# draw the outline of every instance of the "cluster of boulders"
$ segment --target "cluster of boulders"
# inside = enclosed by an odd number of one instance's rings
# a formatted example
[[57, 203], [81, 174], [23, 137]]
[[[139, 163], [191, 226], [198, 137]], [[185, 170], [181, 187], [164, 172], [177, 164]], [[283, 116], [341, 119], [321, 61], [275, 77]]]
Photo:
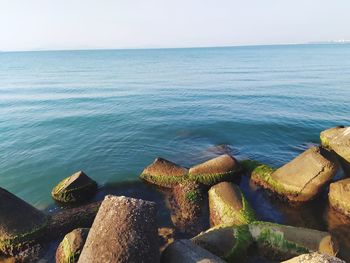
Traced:
[[[285, 262], [345, 262], [335, 257], [339, 250], [339, 245], [335, 237], [327, 232], [260, 221], [236, 182], [243, 172], [250, 177], [251, 181], [284, 200], [292, 202], [304, 202], [314, 199], [331, 181], [337, 172], [340, 163], [346, 174], [350, 165], [350, 128], [337, 127], [321, 132], [321, 146], [312, 147], [282, 167], [276, 169], [252, 160], [238, 161], [227, 153], [188, 169], [159, 157], [141, 173], [141, 179], [162, 188], [166, 188], [170, 193], [169, 206], [173, 212], [171, 217], [174, 224], [185, 233], [193, 234], [192, 239], [181, 239], [173, 241], [172, 231], [165, 249], [160, 249], [159, 232], [156, 218], [157, 208], [154, 202], [120, 196], [107, 195], [103, 201], [73, 208], [65, 209], [53, 214], [45, 214], [4, 189], [0, 188], [0, 256], [11, 256], [14, 262], [34, 262], [40, 259], [40, 247], [52, 240], [64, 237], [56, 252], [56, 262], [62, 263], [73, 262], [194, 262], [242, 262], [252, 255]], [[52, 197], [58, 202], [64, 204], [77, 204], [92, 198], [97, 191], [97, 183], [81, 171], [61, 181], [52, 191]], [[330, 206], [346, 216], [350, 216], [350, 179], [344, 179], [330, 184], [329, 197]], [[202, 229], [198, 221], [208, 219], [210, 229]], [[209, 219], [203, 207], [209, 210]]]

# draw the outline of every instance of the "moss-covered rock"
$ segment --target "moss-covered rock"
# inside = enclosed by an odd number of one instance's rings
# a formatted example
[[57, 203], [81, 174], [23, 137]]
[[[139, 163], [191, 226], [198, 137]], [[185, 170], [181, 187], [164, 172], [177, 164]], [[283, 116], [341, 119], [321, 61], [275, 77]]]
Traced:
[[318, 252], [330, 255], [331, 256], [335, 256], [338, 251], [338, 247], [337, 244], [329, 233], [310, 229], [288, 226], [265, 222], [254, 222], [249, 225], [249, 229], [253, 239], [257, 245], [259, 250], [259, 253], [267, 258], [274, 260], [285, 260], [295, 256], [311, 252]]
[[212, 187], [211, 187], [208, 193], [209, 197], [210, 219], [213, 226], [220, 225], [243, 225], [255, 221], [255, 216], [254, 212], [245, 198], [238, 186], [228, 182], [222, 182]]
[[78, 228], [67, 234], [59, 245], [56, 251], [56, 263], [74, 263], [78, 262], [79, 257], [85, 243], [87, 236], [89, 232], [89, 228]]
[[234, 177], [240, 173], [241, 169], [236, 159], [231, 156], [227, 154], [224, 154], [217, 157], [195, 166], [189, 169], [189, 180], [193, 180], [206, 185], [210, 185], [210, 186], [223, 181], [229, 181], [234, 179]]
[[338, 211], [349, 217], [350, 217], [350, 178], [348, 178], [343, 180], [335, 182], [330, 185], [329, 196], [329, 202], [332, 207]]
[[193, 242], [199, 246], [207, 250], [225, 260], [229, 262], [241, 262], [247, 255], [247, 251], [249, 247], [253, 241], [249, 229], [247, 225], [237, 226], [238, 227], [226, 226], [214, 227], [200, 234], [192, 239]]
[[330, 256], [323, 254], [315, 252], [314, 253], [304, 254], [294, 258], [281, 262], [284, 263], [346, 263], [346, 262], [336, 257]]
[[170, 200], [171, 215], [171, 219], [173, 223], [181, 232], [190, 234], [195, 235], [204, 230], [204, 216], [207, 221], [207, 218], [202, 210], [202, 203], [204, 199], [205, 190], [202, 185], [192, 181], [187, 180], [180, 183], [173, 188], [172, 194]]
[[140, 176], [140, 178], [150, 183], [163, 187], [169, 188], [173, 187], [186, 179], [188, 174], [188, 169], [182, 167], [174, 163], [162, 158], [156, 158], [152, 164], [145, 168]]
[[346, 173], [350, 174], [350, 127], [339, 126], [337, 127], [331, 128], [321, 132], [320, 136], [321, 144], [325, 147], [329, 148], [338, 154], [339, 158], [344, 169]]
[[265, 165], [257, 166], [252, 172], [251, 180], [262, 187], [266, 188], [279, 195], [292, 201], [301, 202], [311, 200], [321, 191], [323, 186], [329, 182], [333, 178], [337, 171], [338, 167], [338, 163], [331, 152], [321, 147], [312, 147], [304, 152], [288, 163], [276, 170]]
[[57, 201], [64, 203], [70, 203], [81, 202], [86, 200], [90, 198], [96, 193], [97, 189], [97, 183], [89, 177], [82, 171], [79, 171], [61, 181], [58, 185], [54, 187], [51, 193], [53, 198]]
[[47, 227], [48, 219], [46, 215], [6, 190], [0, 187], [0, 254], [2, 253], [6, 255], [15, 255], [24, 248], [27, 248], [28, 244], [31, 244], [41, 237]]

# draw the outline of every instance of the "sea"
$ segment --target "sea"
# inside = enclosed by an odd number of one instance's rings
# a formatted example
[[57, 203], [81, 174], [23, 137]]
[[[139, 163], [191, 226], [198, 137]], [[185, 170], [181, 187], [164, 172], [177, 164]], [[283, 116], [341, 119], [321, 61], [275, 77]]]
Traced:
[[[60, 180], [80, 170], [98, 182], [100, 199], [107, 193], [118, 193], [148, 199], [160, 199], [161, 195], [153, 188], [140, 182], [139, 176], [143, 169], [157, 157], [162, 157], [184, 166], [189, 167], [224, 153], [230, 153], [239, 160], [252, 159], [277, 167], [283, 165], [311, 146], [319, 144], [320, 131], [339, 125], [350, 125], [350, 44], [309, 44], [303, 45], [241, 46], [233, 47], [164, 49], [9, 52], [0, 52], [0, 186], [13, 193], [39, 209], [46, 210], [56, 209], [59, 205], [54, 203], [50, 195], [52, 189]], [[325, 229], [327, 220], [320, 224], [319, 216], [326, 208], [315, 205], [302, 210], [290, 208], [265, 196], [265, 191], [257, 188], [244, 179], [240, 186], [261, 220], [292, 224]]]

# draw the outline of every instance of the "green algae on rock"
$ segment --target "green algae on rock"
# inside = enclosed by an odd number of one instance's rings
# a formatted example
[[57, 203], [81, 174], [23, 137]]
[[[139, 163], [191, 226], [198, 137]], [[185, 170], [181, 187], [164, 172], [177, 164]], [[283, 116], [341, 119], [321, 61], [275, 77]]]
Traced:
[[78, 228], [67, 234], [59, 245], [56, 252], [56, 263], [74, 263], [78, 262], [79, 257], [85, 243], [88, 234], [90, 229], [88, 228]]
[[260, 254], [272, 260], [285, 260], [298, 255], [311, 252], [319, 252], [333, 256], [337, 255], [338, 249], [337, 244], [329, 233], [305, 228], [288, 226], [265, 222], [254, 222], [249, 225], [249, 229], [252, 236], [258, 247]]
[[44, 232], [48, 223], [48, 219], [46, 215], [6, 190], [0, 187], [0, 254], [11, 255], [11, 256], [16, 254], [28, 245], [34, 243]]
[[265, 165], [261, 165], [255, 168], [252, 173], [251, 180], [255, 183], [291, 201], [302, 202], [312, 200], [321, 191], [323, 186], [327, 184], [333, 178], [337, 171], [338, 167], [338, 163], [331, 152], [321, 147], [312, 147], [301, 154], [294, 159], [277, 170]]
[[223, 181], [231, 181], [235, 176], [239, 174], [241, 170], [237, 160], [228, 154], [224, 154], [217, 157], [195, 166], [189, 169], [189, 179], [210, 186]]
[[82, 171], [78, 171], [72, 175], [62, 180], [58, 185], [54, 187], [51, 193], [54, 200], [64, 203], [70, 203], [81, 202], [92, 197], [96, 193], [97, 189], [97, 183], [89, 177]]
[[331, 206], [332, 207], [336, 210], [349, 217], [350, 217], [350, 178], [348, 178], [336, 182], [331, 184], [330, 186], [329, 195], [329, 202]]
[[323, 146], [328, 148], [332, 150], [340, 157], [341, 163], [346, 173], [350, 174], [350, 127], [339, 126], [337, 127], [331, 128], [321, 132], [320, 137], [321, 143]]
[[163, 187], [169, 188], [173, 187], [186, 179], [188, 173], [188, 169], [182, 167], [174, 163], [162, 158], [156, 158], [152, 164], [145, 168], [140, 176], [140, 178], [150, 183]]
[[229, 262], [238, 262], [246, 257], [247, 251], [253, 241], [251, 235], [249, 231], [248, 225], [244, 225], [235, 227], [231, 226], [220, 226], [214, 227], [192, 238], [192, 242], [216, 255], [225, 260]]
[[254, 212], [245, 198], [239, 187], [231, 183], [227, 182], [222, 182], [212, 187], [211, 187], [208, 193], [209, 194], [209, 198], [210, 220], [213, 226], [220, 225], [229, 225], [234, 226], [247, 224], [251, 222], [255, 221], [255, 216]]

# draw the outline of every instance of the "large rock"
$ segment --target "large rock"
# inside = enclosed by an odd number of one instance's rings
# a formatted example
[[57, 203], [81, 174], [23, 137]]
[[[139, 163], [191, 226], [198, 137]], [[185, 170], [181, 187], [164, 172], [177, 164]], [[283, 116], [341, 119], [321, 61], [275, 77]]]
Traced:
[[174, 163], [162, 158], [156, 158], [152, 164], [145, 168], [140, 176], [140, 178], [150, 183], [163, 187], [168, 187], [166, 188], [172, 187], [178, 184], [187, 178], [188, 169], [182, 167]]
[[316, 252], [314, 253], [304, 254], [286, 261], [281, 262], [284, 263], [346, 263], [346, 262], [336, 257], [329, 256], [324, 254], [321, 254]]
[[64, 203], [68, 203], [81, 202], [92, 197], [96, 193], [97, 189], [97, 183], [89, 177], [82, 171], [79, 171], [61, 181], [56, 187], [54, 187], [51, 193], [53, 198], [57, 201]]
[[167, 263], [199, 263], [197, 262], [206, 263], [223, 263], [225, 262], [218, 257], [212, 254], [208, 251], [194, 244], [188, 240], [178, 240], [167, 247], [167, 249], [163, 252], [162, 257], [162, 262]]
[[331, 128], [324, 131], [320, 133], [321, 144], [325, 147], [332, 149], [335, 152], [340, 156], [341, 162], [344, 168], [345, 172], [347, 172], [350, 176], [350, 127], [339, 126], [337, 127]]
[[211, 187], [208, 193], [209, 197], [210, 218], [212, 226], [221, 225], [242, 225], [247, 224], [255, 220], [255, 216], [254, 212], [245, 198], [238, 186], [228, 182], [222, 182], [212, 187]]
[[315, 230], [297, 227], [288, 226], [265, 222], [254, 222], [249, 225], [249, 229], [254, 241], [255, 241], [259, 250], [259, 254], [274, 260], [285, 260], [295, 256], [311, 252], [318, 252], [334, 256], [338, 253], [338, 247], [337, 243], [328, 232], [323, 232]]
[[227, 154], [224, 154], [200, 164], [199, 164], [189, 169], [189, 179], [199, 182], [206, 185], [210, 185], [210, 186], [222, 181], [229, 181], [233, 179], [235, 175], [237, 175], [240, 171], [240, 167], [236, 159], [231, 156]]
[[29, 244], [37, 240], [44, 232], [47, 226], [48, 220], [46, 215], [6, 190], [0, 187], [0, 254], [2, 253], [6, 255], [15, 255]]
[[87, 236], [89, 232], [89, 228], [78, 228], [67, 234], [59, 245], [56, 251], [56, 263], [74, 263], [78, 262], [78, 260], [86, 240]]
[[350, 217], [350, 178], [346, 179], [344, 179], [331, 184], [330, 186], [329, 195], [329, 201], [331, 206], [336, 210]]
[[180, 232], [195, 235], [204, 230], [204, 226], [208, 224], [207, 213], [204, 212], [203, 205], [205, 191], [202, 185], [192, 181], [185, 181], [174, 187], [169, 199], [170, 206], [171, 210], [171, 219], [173, 223]]
[[318, 147], [312, 147], [301, 154], [291, 161], [280, 168], [275, 170], [265, 165], [261, 165], [255, 168], [252, 173], [251, 180], [262, 187], [266, 188], [279, 195], [292, 201], [301, 202], [311, 200], [321, 191], [323, 186], [329, 182], [333, 178], [337, 171], [338, 167], [338, 163], [335, 159], [333, 154], [324, 148]]
[[96, 263], [103, 262], [159, 262], [159, 251], [156, 216], [156, 208], [155, 203], [133, 198], [122, 197], [107, 195], [102, 203], [91, 228], [84, 247], [79, 259], [79, 262], [87, 263], [92, 262]]
[[235, 227], [230, 226], [220, 227], [215, 227], [208, 230], [191, 239], [195, 244], [209, 251], [215, 255], [229, 262], [239, 262], [243, 261], [246, 257], [247, 251], [249, 247], [253, 241], [247, 225]]

